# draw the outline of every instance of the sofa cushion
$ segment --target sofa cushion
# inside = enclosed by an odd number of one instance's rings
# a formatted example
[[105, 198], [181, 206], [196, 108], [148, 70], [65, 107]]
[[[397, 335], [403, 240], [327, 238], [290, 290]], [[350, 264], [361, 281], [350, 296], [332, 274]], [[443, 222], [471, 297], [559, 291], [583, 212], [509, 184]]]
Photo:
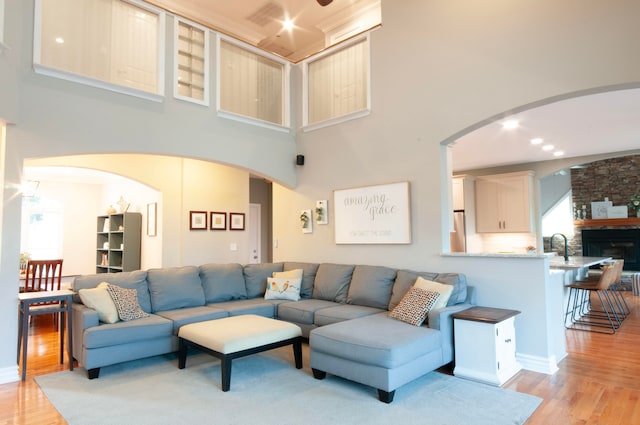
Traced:
[[272, 277], [274, 272], [279, 272], [283, 271], [283, 263], [262, 263], [260, 264], [248, 264], [244, 266], [243, 270], [246, 288], [247, 298], [263, 297], [266, 291], [267, 279], [268, 277]]
[[303, 271], [302, 281], [300, 295], [301, 299], [308, 299], [312, 297], [314, 283], [317, 272], [319, 265], [315, 263], [295, 262], [285, 262], [283, 265], [283, 270], [288, 271], [296, 269], [302, 269]]
[[323, 308], [315, 312], [314, 317], [314, 324], [318, 326], [324, 326], [346, 320], [349, 320], [370, 315], [379, 313], [385, 311], [382, 309], [357, 305], [341, 304], [333, 307]]
[[155, 269], [148, 270], [148, 274], [149, 290], [153, 312], [180, 308], [201, 306], [205, 305], [205, 297], [197, 266], [185, 266], [183, 267], [178, 267]]
[[419, 276], [429, 280], [435, 280], [437, 273], [422, 272], [418, 272], [407, 270], [398, 270], [397, 272], [395, 281], [393, 286], [391, 298], [389, 303], [388, 310], [393, 310], [398, 304], [407, 291], [412, 287]]
[[217, 319], [227, 317], [229, 316], [228, 312], [223, 310], [206, 306], [200, 306], [198, 307], [194, 307], [171, 310], [167, 310], [156, 313], [159, 316], [163, 317], [172, 321], [173, 325], [173, 334], [177, 335], [180, 327], [187, 324], [204, 321]]
[[144, 318], [149, 316], [149, 313], [144, 312], [141, 308], [137, 300], [137, 291], [134, 289], [123, 288], [116, 285], [107, 284], [107, 289], [117, 309], [120, 320], [127, 321]]
[[323, 263], [318, 268], [314, 284], [313, 293], [313, 299], [332, 301], [340, 303], [346, 303], [349, 285], [355, 266], [351, 265], [344, 265]]
[[[73, 282], [73, 291], [77, 293], [80, 289], [97, 287], [100, 283], [105, 282], [125, 288], [137, 290], [138, 301], [142, 309], [147, 313], [151, 312], [151, 304], [146, 271], [137, 270], [139, 271], [112, 273], [107, 274], [103, 273], [90, 275], [77, 276]], [[81, 302], [80, 298], [74, 295], [74, 302]]]
[[154, 314], [149, 315], [151, 316], [127, 322], [122, 321], [112, 324], [103, 324], [85, 329], [83, 335], [83, 344], [85, 348], [89, 349], [114, 346], [131, 343], [139, 343], [143, 341], [172, 336], [172, 321]]
[[275, 318], [275, 308], [274, 301], [269, 301], [262, 298], [251, 298], [253, 299], [238, 300], [209, 304], [206, 306], [226, 311], [229, 316], [234, 316], [246, 314], [253, 314], [270, 318]]
[[389, 304], [393, 285], [396, 275], [396, 270], [390, 268], [378, 266], [357, 265], [354, 270], [348, 290], [347, 303], [377, 308], [386, 309]]
[[339, 304], [332, 301], [313, 299], [303, 300], [293, 302], [285, 302], [277, 305], [277, 317], [278, 319], [301, 324], [314, 324], [314, 317], [316, 312], [325, 308], [338, 306]]
[[466, 277], [464, 274], [456, 273], [439, 273], [435, 279], [433, 279], [434, 281], [451, 285], [454, 287], [453, 291], [447, 303], [447, 306], [463, 303], [467, 300], [467, 286]]
[[242, 265], [238, 264], [207, 264], [199, 266], [199, 272], [205, 296], [206, 303], [219, 302], [240, 299], [247, 299], [246, 289]]
[[389, 313], [389, 317], [417, 326], [421, 326], [427, 317], [428, 313], [434, 306], [441, 296], [440, 293], [414, 286], [408, 291], [397, 306]]
[[276, 277], [272, 278], [270, 276], [267, 280], [267, 285], [264, 300], [279, 300], [277, 299], [296, 301], [300, 300], [300, 294], [301, 278], [296, 279], [292, 278], [280, 278]]
[[[407, 323], [389, 318], [387, 312], [354, 319], [316, 328], [310, 332], [309, 343], [311, 350], [319, 352], [364, 364], [377, 366], [388, 369], [393, 369], [410, 362], [428, 353], [442, 350], [442, 332], [423, 326], [414, 326]], [[311, 364], [313, 368], [313, 358]]]

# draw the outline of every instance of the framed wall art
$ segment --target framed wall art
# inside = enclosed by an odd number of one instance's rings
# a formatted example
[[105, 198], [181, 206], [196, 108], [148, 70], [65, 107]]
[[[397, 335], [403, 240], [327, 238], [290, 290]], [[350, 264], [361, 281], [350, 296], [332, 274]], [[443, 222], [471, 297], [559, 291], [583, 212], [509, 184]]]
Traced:
[[410, 191], [409, 182], [396, 183], [338, 190], [334, 190], [334, 208], [335, 244], [411, 244], [410, 207]]
[[211, 212], [210, 215], [210, 229], [213, 230], [226, 230], [227, 226], [226, 221], [226, 213], [224, 212]]
[[207, 211], [190, 211], [190, 218], [189, 225], [190, 230], [207, 230]]
[[230, 225], [229, 229], [232, 230], [245, 230], [245, 214], [243, 213], [238, 213], [231, 212], [229, 215]]

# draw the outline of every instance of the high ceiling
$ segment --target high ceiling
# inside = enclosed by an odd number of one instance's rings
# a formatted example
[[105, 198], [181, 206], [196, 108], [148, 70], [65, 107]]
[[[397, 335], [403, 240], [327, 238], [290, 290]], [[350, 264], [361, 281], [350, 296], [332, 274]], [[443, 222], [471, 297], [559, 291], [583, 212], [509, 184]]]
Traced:
[[[295, 63], [332, 45], [381, 24], [380, 0], [334, 0], [324, 7], [316, 0], [148, 0], [148, 2], [179, 15], [287, 59]], [[286, 20], [291, 20], [293, 25], [292, 29], [285, 29], [284, 24]]]

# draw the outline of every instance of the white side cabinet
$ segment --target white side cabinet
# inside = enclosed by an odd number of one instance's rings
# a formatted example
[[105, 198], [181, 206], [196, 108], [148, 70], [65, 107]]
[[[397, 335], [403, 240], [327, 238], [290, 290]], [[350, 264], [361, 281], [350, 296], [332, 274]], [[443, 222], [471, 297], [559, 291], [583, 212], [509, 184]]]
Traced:
[[454, 375], [460, 377], [498, 386], [503, 384], [521, 370], [521, 365], [516, 361], [515, 348], [515, 318], [520, 312], [516, 310], [512, 310], [483, 307], [472, 307], [472, 308], [453, 314], [454, 322], [455, 364]]

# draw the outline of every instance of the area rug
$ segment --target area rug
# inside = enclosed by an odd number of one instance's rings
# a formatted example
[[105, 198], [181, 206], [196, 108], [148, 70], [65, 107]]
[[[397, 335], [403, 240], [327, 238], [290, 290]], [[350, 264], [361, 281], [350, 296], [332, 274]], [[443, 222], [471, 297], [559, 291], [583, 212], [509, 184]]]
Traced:
[[308, 366], [308, 355], [305, 351], [305, 368], [295, 370], [290, 346], [233, 361], [230, 392], [221, 392], [219, 360], [202, 353], [189, 354], [185, 370], [178, 369], [176, 355], [159, 356], [103, 368], [99, 379], [89, 380], [83, 368], [36, 377], [37, 382], [51, 402], [70, 425], [183, 424], [306, 424], [381, 424], [480, 425], [523, 424], [541, 402], [541, 398], [433, 372], [399, 388], [391, 405], [380, 402], [375, 389], [330, 375], [324, 380], [315, 380]]

